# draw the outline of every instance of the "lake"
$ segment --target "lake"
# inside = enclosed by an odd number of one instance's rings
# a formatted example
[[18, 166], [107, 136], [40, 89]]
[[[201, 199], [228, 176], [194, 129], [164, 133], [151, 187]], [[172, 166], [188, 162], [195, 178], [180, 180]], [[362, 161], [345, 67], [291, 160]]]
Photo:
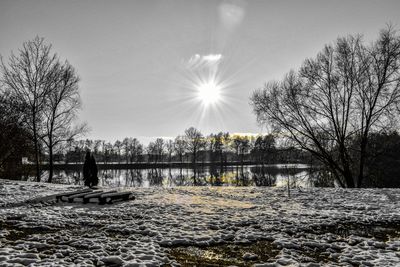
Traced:
[[[164, 187], [187, 186], [287, 186], [289, 181], [291, 187], [302, 186], [300, 187], [330, 186], [325, 183], [321, 183], [321, 176], [318, 170], [312, 169], [308, 166], [303, 164], [278, 164], [261, 166], [257, 165], [233, 166], [224, 166], [223, 170], [208, 166], [200, 167], [195, 170], [188, 168], [155, 168], [133, 169], [100, 169], [98, 174], [100, 186], [116, 187], [150, 187], [159, 186]], [[82, 171], [70, 170], [55, 170], [53, 180], [56, 183], [73, 184], [83, 184], [82, 177]], [[47, 179], [48, 171], [44, 171], [42, 177], [45, 181]], [[31, 175], [28, 180], [35, 179]]]

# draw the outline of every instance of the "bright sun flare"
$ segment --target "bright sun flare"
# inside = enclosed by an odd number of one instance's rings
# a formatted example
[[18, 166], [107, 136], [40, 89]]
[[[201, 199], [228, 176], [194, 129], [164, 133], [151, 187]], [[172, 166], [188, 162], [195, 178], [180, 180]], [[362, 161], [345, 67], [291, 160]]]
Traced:
[[197, 88], [198, 90], [198, 96], [205, 105], [218, 103], [217, 102], [220, 100], [221, 96], [221, 87], [213, 81], [208, 82], [200, 84]]

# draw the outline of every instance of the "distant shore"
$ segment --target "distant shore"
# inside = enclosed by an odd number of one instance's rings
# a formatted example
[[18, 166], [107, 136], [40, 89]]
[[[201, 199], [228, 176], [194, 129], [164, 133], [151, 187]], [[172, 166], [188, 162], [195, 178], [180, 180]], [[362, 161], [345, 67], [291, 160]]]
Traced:
[[[318, 166], [313, 166], [303, 163], [291, 163], [263, 164], [259, 162], [236, 162], [232, 161], [230, 162], [223, 162], [222, 164], [219, 162], [199, 162], [195, 163], [196, 168], [208, 167], [213, 166], [216, 168], [238, 166], [263, 166], [268, 169], [280, 169], [284, 168], [291, 169], [312, 169]], [[110, 163], [98, 162], [97, 164], [99, 169], [138, 169], [161, 168], [193, 168], [193, 163], [187, 162], [165, 162], [149, 163], [145, 162], [135, 163]], [[54, 169], [59, 170], [79, 170], [83, 168], [83, 163], [54, 163]], [[49, 170], [49, 164], [42, 164], [41, 168], [45, 170]]]

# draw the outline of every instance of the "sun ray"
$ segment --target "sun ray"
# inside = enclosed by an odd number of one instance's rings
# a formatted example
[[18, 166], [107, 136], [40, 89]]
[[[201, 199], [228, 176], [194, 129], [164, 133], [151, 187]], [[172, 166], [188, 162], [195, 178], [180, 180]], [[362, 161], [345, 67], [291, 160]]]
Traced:
[[247, 66], [247, 64], [239, 67], [229, 64], [230, 60], [230, 55], [224, 54], [209, 54], [205, 55], [195, 54], [188, 60], [182, 60], [181, 68], [177, 73], [173, 82], [177, 85], [176, 95], [172, 101], [173, 107], [180, 106], [181, 110], [186, 116], [179, 116], [184, 119], [186, 123], [190, 122], [190, 124], [205, 130], [217, 127], [220, 129], [225, 129], [225, 124], [229, 116], [240, 113], [237, 109], [238, 104], [242, 104], [243, 100], [236, 97], [237, 91], [241, 89], [240, 79], [238, 79], [239, 75]]

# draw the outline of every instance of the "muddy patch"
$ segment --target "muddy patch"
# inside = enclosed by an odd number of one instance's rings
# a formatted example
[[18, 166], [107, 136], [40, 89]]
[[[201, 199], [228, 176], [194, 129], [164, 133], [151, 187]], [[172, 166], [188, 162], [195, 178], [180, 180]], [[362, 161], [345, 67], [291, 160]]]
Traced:
[[362, 222], [341, 222], [336, 224], [328, 225], [324, 225], [311, 228], [306, 230], [307, 233], [322, 234], [329, 233], [337, 235], [341, 237], [346, 238], [353, 235], [356, 236], [368, 238], [374, 238], [379, 241], [386, 242], [390, 240], [396, 239], [400, 239], [400, 221], [396, 221], [392, 222], [370, 222], [366, 223]]
[[58, 229], [52, 229], [48, 227], [44, 226], [24, 227], [20, 227], [16, 226], [16, 223], [11, 221], [0, 221], [0, 229], [5, 230], [7, 230], [8, 233], [4, 236], [5, 239], [11, 241], [15, 241], [28, 238], [30, 236], [37, 234], [42, 234], [53, 233], [58, 231]]
[[228, 266], [232, 265], [239, 266], [250, 266], [255, 263], [266, 262], [276, 256], [280, 252], [270, 241], [260, 241], [250, 244], [228, 244], [206, 247], [195, 247], [195, 246], [171, 248], [169, 252], [169, 256], [183, 266]]

